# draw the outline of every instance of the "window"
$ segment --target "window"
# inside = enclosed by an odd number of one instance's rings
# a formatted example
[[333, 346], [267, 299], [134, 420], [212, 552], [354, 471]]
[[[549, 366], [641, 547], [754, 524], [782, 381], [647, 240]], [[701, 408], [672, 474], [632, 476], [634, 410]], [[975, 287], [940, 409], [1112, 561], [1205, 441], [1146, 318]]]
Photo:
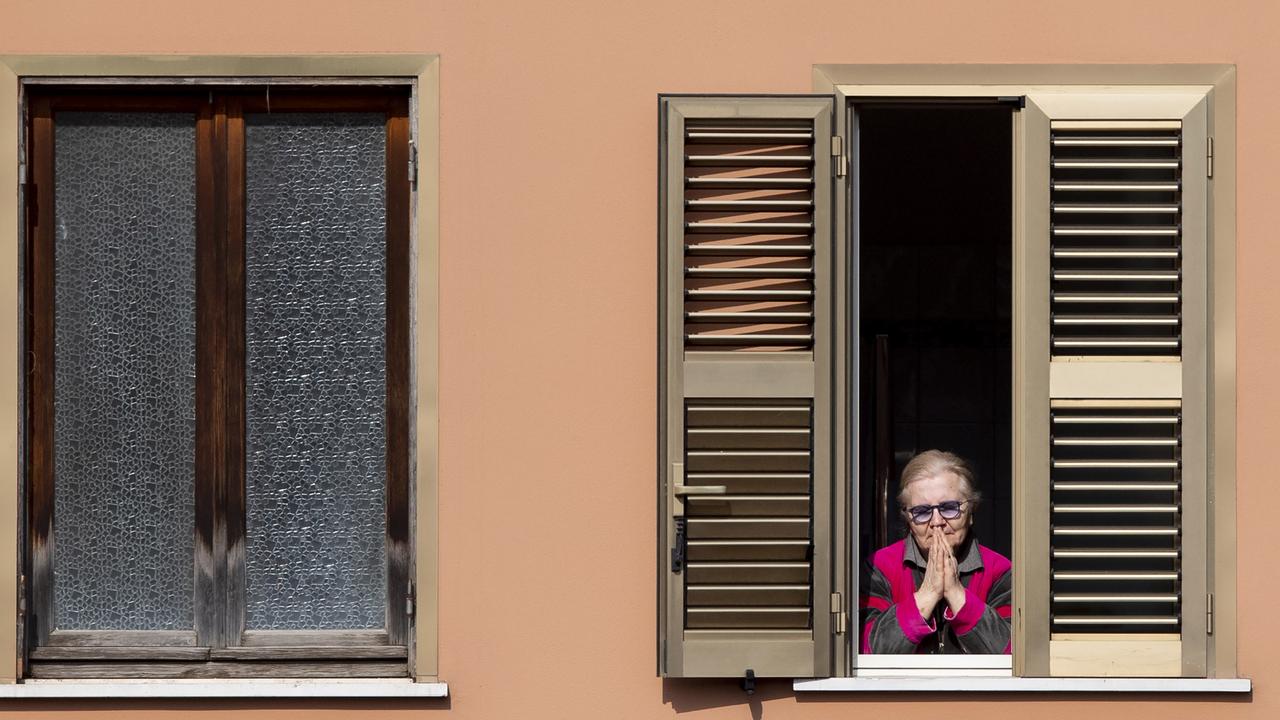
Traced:
[[410, 510], [410, 279], [411, 165], [408, 86], [322, 89], [241, 86], [28, 88], [28, 197], [26, 266], [27, 466], [28, 676], [37, 677], [407, 676], [414, 581]]
[[[1230, 414], [1230, 304], [1218, 299], [1232, 287], [1220, 264], [1231, 236], [1229, 193], [1214, 193], [1211, 126], [1225, 117], [1208, 86], [1230, 84], [1230, 68], [1199, 68], [1198, 87], [1160, 68], [920, 68], [906, 86], [907, 68], [822, 67], [831, 95], [756, 97], [664, 96], [661, 100], [660, 489], [660, 672], [666, 676], [851, 676], [918, 672], [1058, 676], [1201, 677], [1234, 673], [1229, 609], [1211, 634], [1214, 596], [1233, 598], [1221, 558], [1231, 517], [1206, 498], [1232, 492], [1231, 427], [1207, 421]], [[982, 205], [968, 219], [991, 225], [981, 259], [996, 287], [982, 318], [964, 318], [956, 327], [960, 345], [978, 343], [998, 386], [979, 400], [999, 407], [951, 434], [981, 442], [993, 474], [1011, 476], [989, 501], [982, 536], [1008, 544], [1014, 567], [1012, 662], [909, 658], [898, 664], [859, 654], [858, 566], [885, 527], [896, 481], [892, 446], [876, 433], [875, 382], [884, 354], [873, 327], [899, 321], [880, 291], [894, 281], [892, 216], [924, 212], [884, 189], [921, 146], [945, 151], [947, 132], [970, 153], [986, 147], [990, 161], [942, 198], [933, 177], [915, 183], [940, 208], [957, 209], [957, 196]], [[935, 247], [931, 256], [896, 260], [953, 272], [974, 260], [973, 247], [944, 263]], [[933, 400], [961, 395], [953, 385], [929, 389]], [[916, 319], [907, 323], [917, 339], [934, 331]]]

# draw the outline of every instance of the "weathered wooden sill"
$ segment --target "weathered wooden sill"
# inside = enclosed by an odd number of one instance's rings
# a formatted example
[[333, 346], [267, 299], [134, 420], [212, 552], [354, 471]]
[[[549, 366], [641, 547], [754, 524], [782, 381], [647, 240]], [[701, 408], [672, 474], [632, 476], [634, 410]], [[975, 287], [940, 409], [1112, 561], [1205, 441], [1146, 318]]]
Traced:
[[408, 679], [330, 679], [151, 680], [31, 680], [21, 683], [0, 685], [0, 699], [47, 698], [123, 699], [138, 698], [378, 698], [444, 698], [449, 696], [448, 684], [443, 682], [414, 682]]

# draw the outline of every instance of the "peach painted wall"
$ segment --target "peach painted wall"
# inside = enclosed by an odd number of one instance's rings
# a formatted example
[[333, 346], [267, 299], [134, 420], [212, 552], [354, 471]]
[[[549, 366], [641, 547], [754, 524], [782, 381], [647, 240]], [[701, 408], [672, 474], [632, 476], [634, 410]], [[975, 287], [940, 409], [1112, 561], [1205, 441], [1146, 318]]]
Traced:
[[[1276, 643], [1280, 572], [1267, 567], [1279, 522], [1280, 484], [1267, 458], [1280, 431], [1280, 384], [1273, 359], [1280, 350], [1280, 290], [1276, 290], [1280, 219], [1280, 2], [1273, 0], [1018, 1], [783, 0], [592, 2], [369, 0], [224, 0], [213, 4], [174, 0], [0, 0], [0, 53], [238, 54], [344, 52], [434, 52], [442, 54], [442, 112], [440, 669], [454, 697], [434, 703], [31, 703], [0, 708], [45, 717], [85, 717], [88, 707], [116, 717], [232, 717], [405, 717], [427, 710], [458, 718], [761, 718], [980, 716], [1121, 718], [1139, 712], [1162, 718], [1280, 718]], [[944, 704], [899, 697], [793, 697], [787, 683], [765, 683], [751, 702], [730, 682], [669, 682], [655, 678], [655, 95], [660, 92], [807, 93], [812, 63], [1236, 63], [1239, 67], [1239, 407], [1240, 673], [1256, 680], [1253, 700], [1167, 702], [1147, 697], [1065, 701], [1046, 698], [989, 698]]]

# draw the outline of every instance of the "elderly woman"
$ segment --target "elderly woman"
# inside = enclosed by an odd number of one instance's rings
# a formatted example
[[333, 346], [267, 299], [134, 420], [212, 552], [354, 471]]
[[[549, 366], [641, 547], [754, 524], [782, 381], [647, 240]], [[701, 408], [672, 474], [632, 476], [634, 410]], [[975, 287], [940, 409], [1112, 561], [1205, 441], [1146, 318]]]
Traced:
[[862, 625], [861, 653], [953, 653], [994, 654], [1010, 652], [1011, 562], [1003, 556], [981, 545], [970, 531], [979, 499], [972, 470], [963, 459], [946, 451], [930, 450], [916, 455], [902, 471], [898, 499], [911, 532], [906, 538], [874, 553], [864, 572], [860, 602]]

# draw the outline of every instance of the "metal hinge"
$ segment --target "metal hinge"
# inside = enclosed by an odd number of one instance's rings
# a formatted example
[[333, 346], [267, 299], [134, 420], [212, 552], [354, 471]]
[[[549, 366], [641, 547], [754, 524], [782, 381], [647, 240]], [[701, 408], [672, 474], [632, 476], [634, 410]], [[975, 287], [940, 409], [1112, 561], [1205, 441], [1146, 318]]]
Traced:
[[417, 183], [418, 165], [418, 154], [416, 145], [411, 138], [408, 142], [408, 169], [410, 186], [416, 187]]
[[406, 613], [408, 617], [413, 617], [415, 609], [414, 599], [414, 589], [413, 582], [409, 581], [407, 584], [406, 607]]
[[28, 214], [27, 222], [33, 224], [37, 224], [39, 220], [38, 215], [38, 205], [36, 202], [36, 187], [32, 181], [31, 176], [31, 169], [29, 164], [24, 162], [20, 166], [20, 183], [22, 194], [22, 200], [26, 207]]
[[1214, 137], [1207, 137], [1207, 178], [1213, 178], [1214, 172]]
[[831, 155], [834, 160], [835, 177], [844, 177], [847, 173], [847, 158], [843, 151], [843, 136], [832, 136], [831, 141]]
[[831, 625], [833, 634], [842, 634], [846, 632], [847, 615], [843, 612], [842, 594], [838, 592], [831, 594], [831, 607], [832, 621]]
[[1214, 596], [1211, 592], [1207, 594], [1206, 615], [1206, 630], [1208, 635], [1212, 635], [1214, 630]]
[[[18, 613], [20, 618], [26, 615], [26, 598], [27, 594], [26, 589], [26, 578], [25, 574], [21, 574], [19, 578], [18, 589]], [[23, 624], [20, 621], [19, 625]]]

